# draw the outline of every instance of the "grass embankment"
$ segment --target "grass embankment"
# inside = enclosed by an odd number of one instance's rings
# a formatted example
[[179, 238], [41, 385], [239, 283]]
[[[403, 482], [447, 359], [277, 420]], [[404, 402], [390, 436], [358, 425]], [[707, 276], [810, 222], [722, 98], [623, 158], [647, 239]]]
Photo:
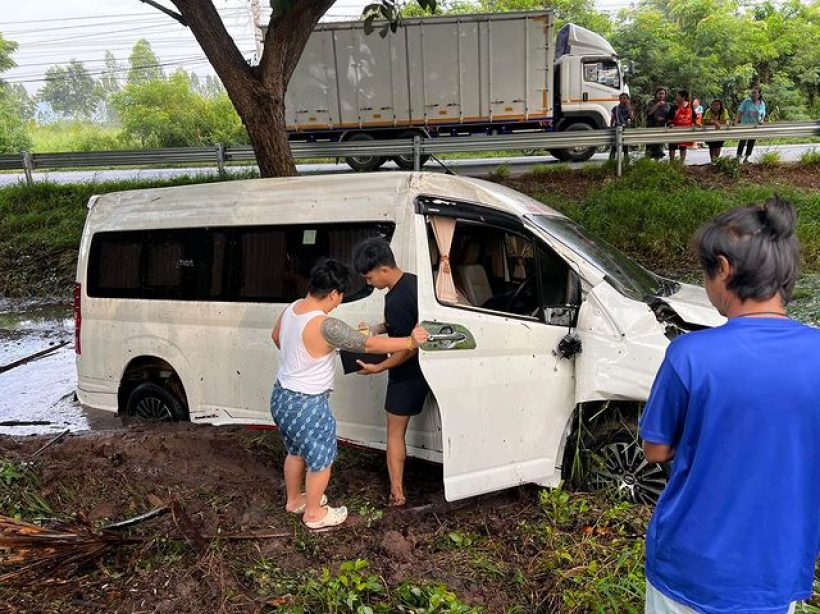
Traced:
[[[560, 165], [538, 167], [524, 177], [510, 178], [499, 172], [494, 179], [535, 197], [583, 224], [588, 230], [634, 257], [648, 268], [675, 276], [690, 275], [698, 270], [688, 246], [692, 233], [705, 220], [726, 208], [761, 202], [776, 193], [791, 200], [799, 210], [799, 235], [803, 245], [804, 273], [820, 273], [820, 165], [745, 166], [740, 168], [728, 164], [720, 170], [708, 167], [686, 167], [639, 160], [618, 180], [607, 167], [590, 167], [574, 171]], [[216, 177], [182, 177], [170, 180], [139, 180], [69, 185], [38, 183], [32, 186], [19, 185], [0, 189], [0, 295], [13, 296], [68, 295], [75, 274], [76, 254], [85, 217], [88, 198], [93, 194], [113, 191], [214, 181]], [[233, 179], [248, 175], [228, 175]]]

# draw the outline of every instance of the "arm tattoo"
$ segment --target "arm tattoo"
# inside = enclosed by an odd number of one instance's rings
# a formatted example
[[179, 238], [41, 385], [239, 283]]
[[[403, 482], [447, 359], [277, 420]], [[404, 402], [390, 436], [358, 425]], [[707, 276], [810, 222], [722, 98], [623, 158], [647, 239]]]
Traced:
[[331, 317], [327, 317], [324, 321], [321, 328], [323, 337], [327, 343], [336, 348], [343, 350], [355, 352], [365, 352], [365, 337], [360, 333], [341, 320]]

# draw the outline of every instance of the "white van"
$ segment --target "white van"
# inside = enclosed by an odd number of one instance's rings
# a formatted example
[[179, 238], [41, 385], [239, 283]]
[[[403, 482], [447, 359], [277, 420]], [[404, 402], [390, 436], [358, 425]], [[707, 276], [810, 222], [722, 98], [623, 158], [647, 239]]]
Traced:
[[[576, 223], [529, 197], [490, 182], [430, 173], [383, 173], [239, 181], [121, 192], [92, 197], [80, 249], [75, 299], [78, 398], [84, 406], [148, 418], [215, 424], [271, 424], [269, 398], [280, 358], [270, 338], [271, 326], [285, 305], [305, 294], [310, 267], [319, 257], [332, 256], [350, 264], [357, 243], [376, 234], [389, 239], [400, 267], [418, 275], [419, 314], [435, 338], [420, 353], [420, 364], [433, 393], [423, 414], [410, 422], [408, 454], [443, 464], [446, 499], [453, 500], [526, 483], [557, 485], [578, 441], [593, 442], [599, 453], [593, 475], [598, 483], [627, 490], [635, 500], [652, 500], [662, 486], [663, 473], [637, 455], [632, 408], [645, 400], [669, 339], [686, 331], [723, 323], [702, 289], [659, 278], [614, 249], [589, 237]], [[341, 439], [374, 448], [385, 448], [384, 400], [387, 376], [343, 375], [340, 363], [332, 403]], [[384, 297], [360, 281], [334, 315], [351, 323], [381, 321]], [[618, 420], [633, 433], [625, 438]]]

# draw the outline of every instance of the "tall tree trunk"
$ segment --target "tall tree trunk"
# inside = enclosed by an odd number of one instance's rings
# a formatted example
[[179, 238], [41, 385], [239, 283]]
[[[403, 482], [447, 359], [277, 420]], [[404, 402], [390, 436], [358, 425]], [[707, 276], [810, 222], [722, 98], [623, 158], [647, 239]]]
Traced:
[[286, 14], [271, 19], [265, 38], [265, 48], [258, 66], [252, 67], [247, 64], [226, 29], [211, 0], [172, 0], [199, 43], [224, 86], [247, 130], [257, 159], [261, 176], [291, 176], [296, 174], [288, 139], [285, 118], [285, 90], [313, 29], [322, 15], [332, 6], [334, 0], [297, 0]]
[[297, 175], [290, 147], [285, 119], [284, 99], [286, 86], [280, 78], [271, 83], [262, 84], [258, 79], [253, 79], [247, 86], [241, 89], [228, 92], [233, 103], [248, 132], [262, 177], [290, 176]]

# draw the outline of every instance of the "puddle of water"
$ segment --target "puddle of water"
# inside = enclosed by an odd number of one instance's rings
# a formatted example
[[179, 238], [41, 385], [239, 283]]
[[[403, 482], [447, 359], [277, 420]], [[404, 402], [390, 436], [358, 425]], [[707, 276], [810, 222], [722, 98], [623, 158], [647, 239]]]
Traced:
[[74, 325], [70, 306], [62, 302], [52, 302], [0, 299], [0, 366], [4, 366], [26, 357], [64, 342], [70, 343], [48, 355], [0, 373], [0, 422], [47, 422], [48, 424], [17, 426], [0, 426], [0, 434], [21, 435], [59, 433], [67, 428], [73, 431], [89, 429], [88, 420], [74, 397], [76, 386], [76, 372], [74, 363], [73, 336]]

